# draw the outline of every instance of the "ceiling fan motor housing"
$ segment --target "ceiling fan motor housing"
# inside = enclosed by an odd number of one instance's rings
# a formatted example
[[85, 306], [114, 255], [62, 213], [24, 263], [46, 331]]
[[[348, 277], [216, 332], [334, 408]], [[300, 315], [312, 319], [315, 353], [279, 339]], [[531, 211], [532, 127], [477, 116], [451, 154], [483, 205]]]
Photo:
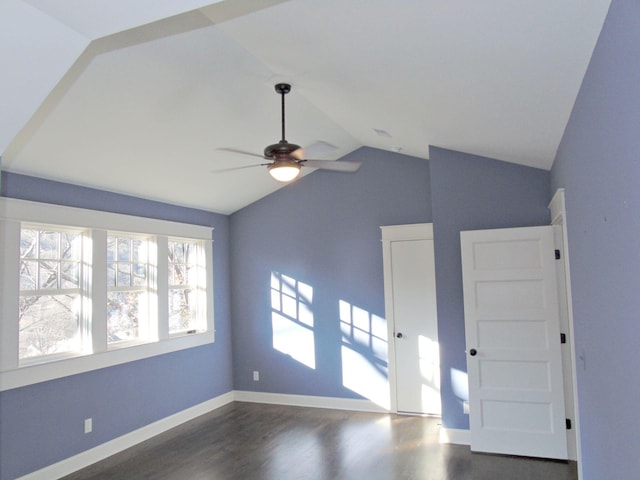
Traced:
[[267, 146], [264, 150], [264, 158], [277, 159], [283, 157], [289, 157], [292, 153], [301, 148], [300, 146], [292, 143], [290, 143], [285, 140], [282, 140], [278, 143]]

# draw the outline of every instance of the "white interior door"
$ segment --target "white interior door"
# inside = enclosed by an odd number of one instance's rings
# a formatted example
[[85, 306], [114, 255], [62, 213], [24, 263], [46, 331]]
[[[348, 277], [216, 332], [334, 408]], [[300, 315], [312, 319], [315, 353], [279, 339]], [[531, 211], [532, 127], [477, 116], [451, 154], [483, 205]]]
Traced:
[[475, 451], [561, 459], [567, 459], [567, 449], [557, 285], [556, 278], [553, 228], [547, 226], [508, 229], [461, 232], [462, 261], [469, 392], [471, 449]]
[[390, 325], [390, 369], [390, 378], [393, 374], [392, 390], [391, 395], [395, 394], [395, 410], [399, 412], [437, 415], [441, 413], [439, 349], [437, 327], [434, 251], [432, 229], [430, 223], [404, 226], [383, 227], [383, 238], [385, 254], [385, 280], [387, 320]]

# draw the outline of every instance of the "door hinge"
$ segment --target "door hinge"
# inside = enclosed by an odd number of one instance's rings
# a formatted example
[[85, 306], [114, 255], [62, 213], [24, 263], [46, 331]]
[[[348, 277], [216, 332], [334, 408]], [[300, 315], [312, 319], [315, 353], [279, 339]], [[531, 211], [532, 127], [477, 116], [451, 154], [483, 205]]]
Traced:
[[561, 259], [561, 254], [559, 249], [555, 249], [555, 259], [557, 260]]
[[561, 332], [560, 337], [561, 344], [566, 344], [566, 334]]
[[571, 419], [565, 419], [566, 427], [567, 430], [571, 430], [572, 428], [572, 424]]

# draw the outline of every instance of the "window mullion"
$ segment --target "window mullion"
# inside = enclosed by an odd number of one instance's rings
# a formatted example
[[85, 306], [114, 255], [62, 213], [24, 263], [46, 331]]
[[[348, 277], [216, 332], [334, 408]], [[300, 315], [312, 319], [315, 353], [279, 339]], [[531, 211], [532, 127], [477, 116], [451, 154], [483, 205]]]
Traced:
[[169, 329], [168, 282], [168, 240], [166, 236], [156, 236], [156, 242], [157, 252], [155, 274], [155, 283], [157, 291], [157, 314], [156, 318], [157, 324], [157, 331], [159, 340], [169, 339]]
[[11, 221], [0, 221], [0, 371], [12, 370], [18, 368], [19, 360], [18, 340], [19, 336], [19, 322], [17, 321], [19, 313], [19, 283], [15, 280], [20, 278], [19, 274], [20, 268], [20, 223]]
[[91, 309], [87, 309], [87, 313], [91, 319], [90, 324], [91, 340], [92, 348], [94, 353], [107, 351], [107, 279], [105, 273], [107, 270], [107, 231], [95, 229], [91, 233], [91, 240], [92, 251], [90, 254], [90, 265], [86, 265], [90, 272], [86, 278], [91, 279], [89, 288], [91, 303]]

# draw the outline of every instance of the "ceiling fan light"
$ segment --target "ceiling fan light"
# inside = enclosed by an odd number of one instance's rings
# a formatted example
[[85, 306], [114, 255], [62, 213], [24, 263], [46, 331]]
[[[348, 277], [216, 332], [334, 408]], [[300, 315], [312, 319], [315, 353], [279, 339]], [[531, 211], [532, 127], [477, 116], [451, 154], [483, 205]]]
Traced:
[[273, 164], [268, 167], [270, 175], [276, 180], [282, 182], [288, 182], [293, 180], [299, 175], [300, 171], [300, 166], [294, 163], [288, 163], [283, 165]]

